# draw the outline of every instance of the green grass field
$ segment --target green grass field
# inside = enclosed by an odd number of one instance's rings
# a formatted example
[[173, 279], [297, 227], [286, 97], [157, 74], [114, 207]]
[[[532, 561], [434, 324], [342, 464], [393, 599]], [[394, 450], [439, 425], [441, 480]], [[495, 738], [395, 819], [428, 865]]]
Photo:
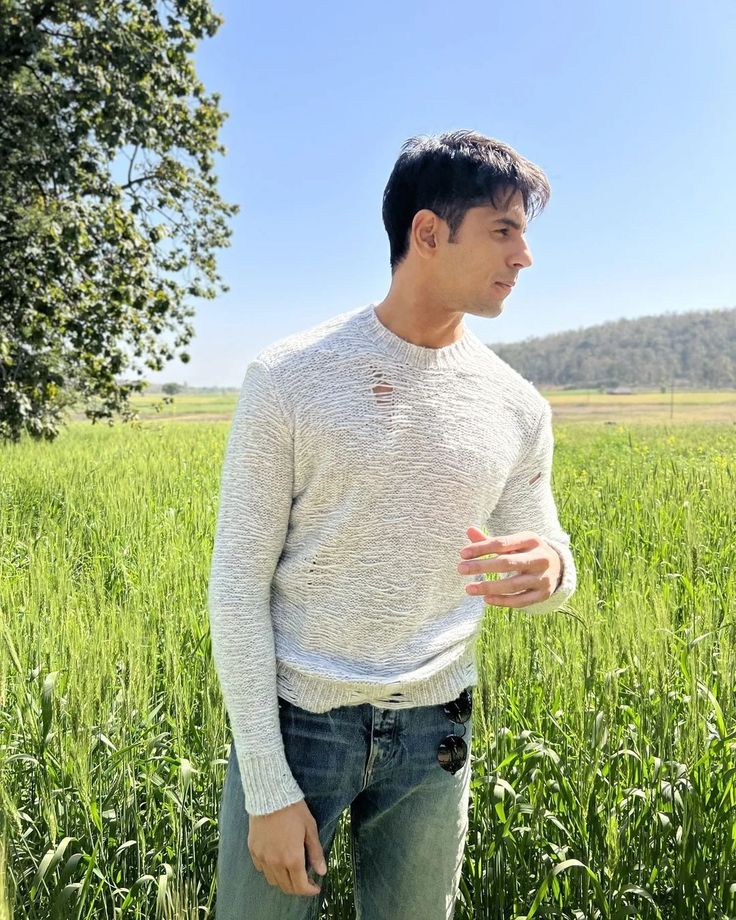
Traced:
[[[601, 416], [596, 394], [552, 395], [556, 448], [553, 485], [563, 526], [569, 531], [578, 570], [578, 590], [562, 611], [547, 617], [525, 617], [523, 610], [488, 608], [478, 649], [480, 681], [476, 694], [470, 826], [456, 918], [661, 918], [736, 918], [736, 404], [733, 394], [696, 394], [690, 403], [676, 392], [673, 421], [669, 419], [669, 394], [651, 394], [645, 411], [629, 397], [609, 397]], [[206, 592], [222, 459], [234, 395], [186, 398], [129, 426], [73, 422], [55, 442], [0, 446], [0, 919], [211, 918], [219, 804], [230, 734], [210, 653]], [[326, 878], [327, 916], [339, 920], [353, 917], [349, 838], [342, 821]]]
[[[625, 395], [602, 394], [595, 390], [540, 390], [553, 406], [555, 418], [561, 421], [581, 421], [606, 420], [630, 424], [640, 423], [678, 425], [696, 422], [736, 422], [736, 390], [706, 391], [644, 392]], [[173, 396], [173, 403], [154, 408], [162, 400], [160, 395], [140, 395], [131, 400], [142, 420], [226, 420], [232, 417], [237, 398], [237, 391], [205, 395], [184, 393]]]

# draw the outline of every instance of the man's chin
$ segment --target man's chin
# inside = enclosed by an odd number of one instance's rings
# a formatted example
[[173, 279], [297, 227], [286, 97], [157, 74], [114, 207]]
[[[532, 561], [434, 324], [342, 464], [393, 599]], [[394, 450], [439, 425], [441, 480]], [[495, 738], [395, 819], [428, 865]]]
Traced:
[[493, 317], [498, 315], [503, 311], [504, 303], [503, 298], [490, 299], [478, 304], [469, 305], [465, 312], [482, 317]]

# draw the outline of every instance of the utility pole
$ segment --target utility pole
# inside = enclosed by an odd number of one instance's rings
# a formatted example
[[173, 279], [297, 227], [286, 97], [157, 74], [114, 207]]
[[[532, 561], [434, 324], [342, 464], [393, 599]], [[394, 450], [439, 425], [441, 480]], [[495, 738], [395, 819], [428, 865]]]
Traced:
[[674, 376], [671, 379], [671, 390], [670, 413], [670, 418], [672, 421], [673, 417], [674, 393]]

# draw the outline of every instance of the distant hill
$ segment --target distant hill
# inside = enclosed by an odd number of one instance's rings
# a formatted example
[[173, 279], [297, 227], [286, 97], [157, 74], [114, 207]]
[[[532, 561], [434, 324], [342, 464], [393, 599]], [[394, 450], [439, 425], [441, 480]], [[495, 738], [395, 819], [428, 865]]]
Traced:
[[[541, 337], [531, 337], [519, 342], [488, 344], [491, 349], [538, 388], [655, 388], [675, 386], [697, 389], [736, 388], [736, 308], [730, 308], [618, 320]], [[208, 395], [239, 392], [239, 387], [193, 387], [183, 383], [174, 385], [180, 393]], [[161, 394], [164, 384], [150, 382], [146, 390], [147, 394]]]
[[736, 388], [736, 308], [615, 320], [577, 330], [530, 338], [517, 343], [489, 344], [492, 350], [537, 387], [587, 388], [592, 387], [669, 387], [673, 381], [675, 386], [699, 389]]

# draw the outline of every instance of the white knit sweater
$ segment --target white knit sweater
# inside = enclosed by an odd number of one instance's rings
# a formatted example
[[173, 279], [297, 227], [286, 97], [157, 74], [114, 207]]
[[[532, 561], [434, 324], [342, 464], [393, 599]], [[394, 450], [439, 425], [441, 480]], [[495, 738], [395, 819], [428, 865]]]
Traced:
[[511, 368], [464, 325], [464, 337], [448, 346], [432, 349], [403, 340], [380, 322], [372, 302], [266, 346], [247, 366], [225, 453], [208, 595], [213, 656], [238, 755], [247, 811], [252, 815], [273, 812], [305, 797], [286, 763], [276, 695], [314, 712], [367, 702], [381, 708], [436, 704], [455, 698], [463, 688], [477, 682], [475, 643], [486, 607], [483, 597], [467, 595], [464, 586], [485, 576], [458, 574], [459, 550], [470, 543], [466, 528], [479, 525], [491, 536], [530, 530], [542, 536], [563, 558], [563, 580], [550, 599], [518, 610], [520, 615], [554, 612], [575, 592], [576, 572], [567, 534], [560, 525], [551, 488], [553, 436], [550, 404], [527, 379]]

